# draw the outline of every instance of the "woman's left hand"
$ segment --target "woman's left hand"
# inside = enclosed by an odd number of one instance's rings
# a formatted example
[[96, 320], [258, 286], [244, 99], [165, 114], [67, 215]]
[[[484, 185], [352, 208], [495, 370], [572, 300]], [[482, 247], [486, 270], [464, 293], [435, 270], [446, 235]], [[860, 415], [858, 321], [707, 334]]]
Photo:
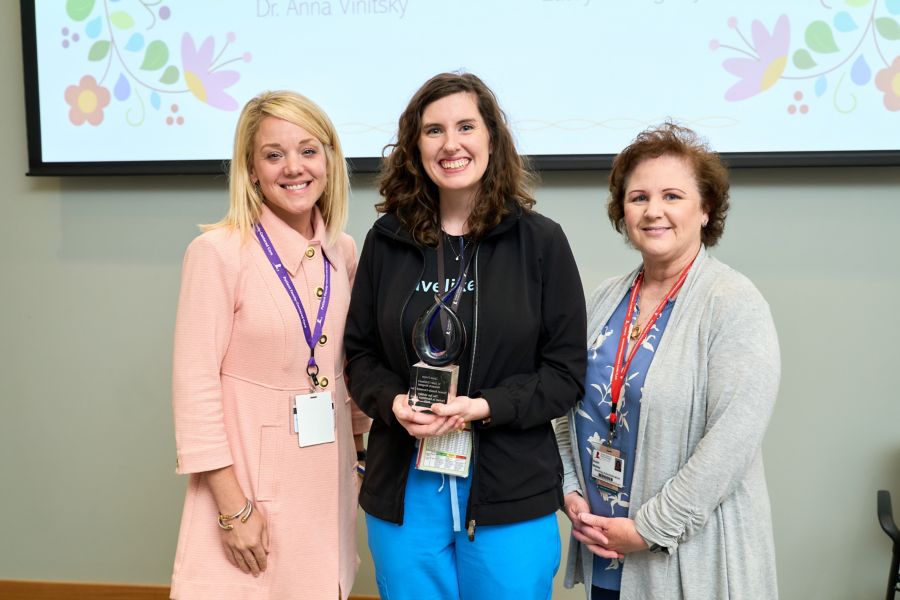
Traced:
[[450, 416], [459, 416], [466, 422], [483, 420], [490, 416], [490, 408], [487, 402], [484, 398], [471, 398], [467, 396], [454, 396], [445, 404], [434, 403], [430, 408], [435, 415], [447, 417]]
[[604, 517], [587, 512], [583, 512], [578, 515], [582, 523], [600, 530], [608, 541], [606, 549], [623, 555], [649, 549], [647, 543], [636, 530], [633, 519], [623, 517]]

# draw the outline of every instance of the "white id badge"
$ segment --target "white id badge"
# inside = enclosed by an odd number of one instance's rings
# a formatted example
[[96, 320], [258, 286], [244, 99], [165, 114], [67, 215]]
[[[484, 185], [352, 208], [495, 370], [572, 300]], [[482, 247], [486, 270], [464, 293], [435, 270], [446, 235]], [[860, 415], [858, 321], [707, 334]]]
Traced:
[[597, 485], [607, 491], [615, 493], [619, 491], [624, 485], [625, 457], [619, 450], [606, 446], [601, 446], [593, 451], [592, 461], [591, 474]]
[[335, 442], [335, 434], [334, 409], [331, 392], [320, 392], [307, 394], [299, 394], [294, 397], [297, 418], [298, 440], [300, 448], [319, 444]]

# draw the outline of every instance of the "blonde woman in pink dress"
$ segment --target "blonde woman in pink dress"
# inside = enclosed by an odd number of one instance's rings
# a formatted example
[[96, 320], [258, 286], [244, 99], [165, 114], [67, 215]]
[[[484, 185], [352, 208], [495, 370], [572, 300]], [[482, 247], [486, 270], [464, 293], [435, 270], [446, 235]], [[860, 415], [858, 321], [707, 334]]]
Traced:
[[185, 256], [175, 332], [173, 390], [178, 473], [190, 475], [171, 582], [171, 598], [178, 600], [324, 599], [348, 598], [356, 572], [357, 460], [369, 422], [348, 398], [343, 375], [343, 330], [356, 263], [356, 244], [341, 230], [346, 219], [349, 187], [345, 161], [334, 127], [323, 111], [307, 98], [291, 92], [266, 92], [249, 101], [239, 117], [230, 169], [230, 209], [223, 220], [209, 227], [190, 244]]

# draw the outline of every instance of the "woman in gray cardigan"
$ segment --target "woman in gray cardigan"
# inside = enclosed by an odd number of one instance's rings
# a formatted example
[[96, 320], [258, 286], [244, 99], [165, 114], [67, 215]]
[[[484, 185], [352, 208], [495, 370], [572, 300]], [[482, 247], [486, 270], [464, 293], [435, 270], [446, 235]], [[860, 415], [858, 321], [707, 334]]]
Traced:
[[573, 525], [565, 584], [585, 583], [587, 598], [595, 600], [740, 599], [778, 598], [770, 510], [760, 446], [775, 402], [780, 374], [779, 347], [768, 304], [747, 278], [706, 254], [722, 235], [728, 204], [728, 173], [720, 158], [687, 129], [668, 123], [643, 132], [615, 159], [610, 176], [609, 219], [641, 254], [642, 264], [632, 273], [605, 281], [596, 289], [588, 306], [588, 369], [585, 397], [569, 415], [557, 423], [557, 437], [565, 469], [565, 511]]

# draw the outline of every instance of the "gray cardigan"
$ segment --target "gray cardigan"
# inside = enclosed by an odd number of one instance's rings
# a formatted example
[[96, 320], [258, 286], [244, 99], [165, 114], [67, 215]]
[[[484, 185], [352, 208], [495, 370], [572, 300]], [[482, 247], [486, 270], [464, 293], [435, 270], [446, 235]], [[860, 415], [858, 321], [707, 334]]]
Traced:
[[[651, 544], [659, 544], [665, 551], [633, 553], [624, 559], [621, 600], [701, 600], [776, 599], [778, 595], [770, 509], [761, 453], [761, 445], [777, 394], [780, 372], [779, 346], [768, 305], [748, 279], [701, 250], [675, 303], [673, 311], [646, 377], [640, 409], [640, 421], [629, 510], [639, 534]], [[637, 271], [603, 282], [588, 303], [588, 344], [593, 343], [637, 275]], [[556, 422], [557, 438], [565, 469], [564, 492], [583, 491], [585, 483], [579, 460], [573, 454], [574, 411]], [[590, 599], [593, 554], [571, 537], [564, 584], [568, 587], [582, 581]]]

